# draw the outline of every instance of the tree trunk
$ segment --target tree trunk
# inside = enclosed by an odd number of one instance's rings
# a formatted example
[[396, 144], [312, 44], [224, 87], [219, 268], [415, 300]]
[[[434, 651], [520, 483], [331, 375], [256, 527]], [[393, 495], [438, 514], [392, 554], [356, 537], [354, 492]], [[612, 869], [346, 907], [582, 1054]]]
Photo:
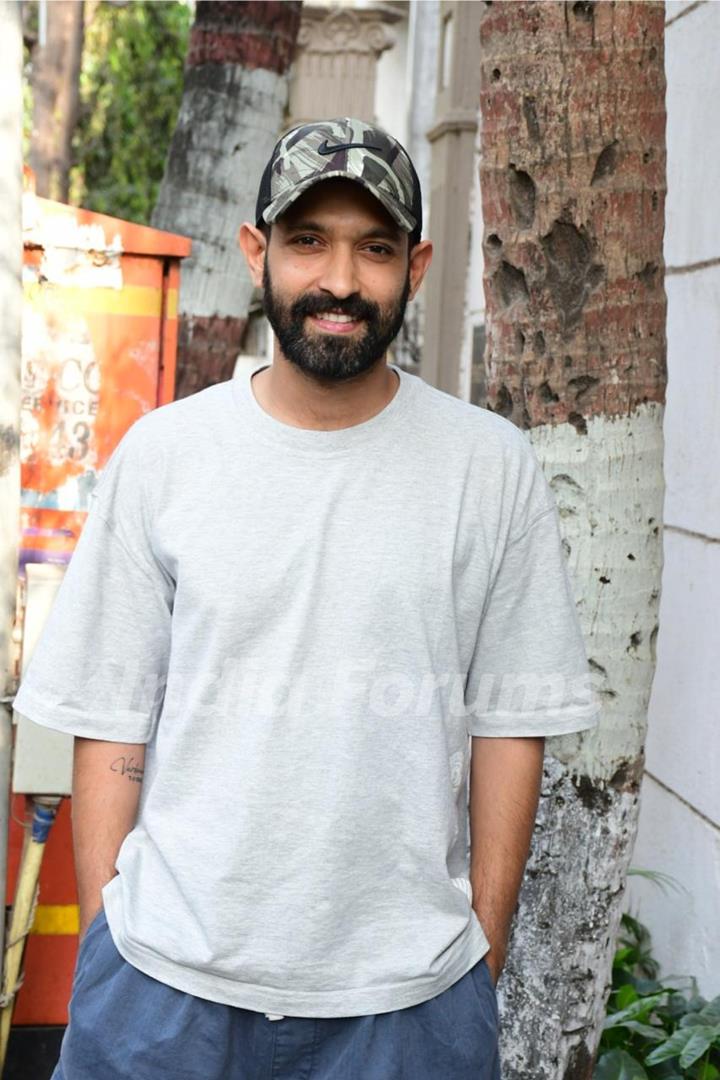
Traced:
[[79, 102], [79, 80], [84, 34], [84, 6], [82, 0], [55, 0], [46, 4], [46, 37], [44, 43], [38, 42], [33, 49], [32, 58], [33, 123], [30, 153], [30, 164], [35, 174], [35, 187], [38, 195], [67, 202], [71, 159], [72, 138], [77, 121]]
[[237, 243], [238, 228], [245, 219], [254, 222], [254, 208], [262, 170], [280, 133], [288, 90], [288, 74], [300, 21], [301, 2], [228, 2], [224, 0], [199, 0], [190, 40], [183, 99], [153, 220], [155, 226], [183, 234], [193, 239], [192, 256], [184, 261], [181, 275], [177, 397], [183, 397], [230, 377], [241, 345], [253, 288]]
[[550, 739], [537, 828], [521, 896], [507, 970], [502, 981], [504, 1080], [585, 1080], [590, 1077], [607, 995], [612, 954], [622, 906], [624, 882], [635, 834], [648, 701], [654, 669], [662, 558], [662, 424], [666, 375], [664, 265], [665, 128], [662, 3], [520, 2], [486, 4], [481, 27], [482, 189], [488, 334], [486, 358], [489, 406], [527, 430], [556, 496], [595, 684], [605, 707], [598, 733]]

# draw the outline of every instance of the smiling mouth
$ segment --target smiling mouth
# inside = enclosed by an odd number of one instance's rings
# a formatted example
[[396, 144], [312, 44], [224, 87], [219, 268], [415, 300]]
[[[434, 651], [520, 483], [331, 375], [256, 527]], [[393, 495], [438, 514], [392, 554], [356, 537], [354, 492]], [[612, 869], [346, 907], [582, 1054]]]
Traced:
[[309, 316], [312, 322], [316, 327], [325, 332], [339, 334], [347, 334], [352, 332], [361, 325], [363, 320], [357, 319], [350, 316], [338, 313], [326, 312], [325, 313]]

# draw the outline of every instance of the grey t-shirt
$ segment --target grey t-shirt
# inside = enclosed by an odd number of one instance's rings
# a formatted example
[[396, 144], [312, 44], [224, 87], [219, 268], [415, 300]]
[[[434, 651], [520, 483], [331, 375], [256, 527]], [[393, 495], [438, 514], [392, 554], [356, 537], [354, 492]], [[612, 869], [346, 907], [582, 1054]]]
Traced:
[[332, 432], [293, 428], [261, 409], [246, 374], [150, 412], [130, 427], [103, 471], [80, 539], [16, 699], [16, 710], [40, 724], [88, 738], [148, 744], [138, 819], [119, 851], [116, 876], [102, 890], [109, 927], [120, 954], [146, 974], [193, 995], [253, 1010], [310, 1018], [382, 1013], [428, 1000], [456, 982], [489, 947], [470, 900], [468, 802], [471, 736], [542, 736], [588, 729], [597, 723], [598, 701], [592, 688], [552, 494], [528, 438], [508, 420], [459, 400], [392, 365], [400, 384], [388, 406], [366, 422]]

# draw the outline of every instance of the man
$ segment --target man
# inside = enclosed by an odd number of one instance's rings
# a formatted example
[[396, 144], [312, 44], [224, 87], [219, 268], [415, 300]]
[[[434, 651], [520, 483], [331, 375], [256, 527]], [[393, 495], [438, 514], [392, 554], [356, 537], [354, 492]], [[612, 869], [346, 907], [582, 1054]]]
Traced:
[[420, 187], [411, 160], [394, 138], [359, 121], [345, 119], [297, 127], [277, 144], [260, 185], [256, 223], [242, 225], [239, 240], [276, 336], [273, 363], [147, 414], [127, 432], [102, 473], [81, 538], [15, 704], [29, 718], [75, 735], [73, 822], [82, 936], [57, 1080], [249, 1080], [264, 1077], [316, 1080], [498, 1080], [496, 991], [537, 807], [545, 736], [592, 728], [597, 717], [551, 492], [526, 436], [504, 418], [451, 397], [387, 361], [386, 353], [431, 262], [431, 243], [423, 240]]

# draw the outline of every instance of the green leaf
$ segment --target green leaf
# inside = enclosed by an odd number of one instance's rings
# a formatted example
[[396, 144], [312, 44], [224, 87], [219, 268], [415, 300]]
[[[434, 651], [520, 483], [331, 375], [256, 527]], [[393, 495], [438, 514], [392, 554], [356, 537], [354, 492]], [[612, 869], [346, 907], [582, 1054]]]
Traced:
[[606, 1029], [625, 1024], [629, 1020], [638, 1020], [643, 1021], [648, 1018], [658, 1004], [666, 998], [668, 992], [666, 991], [636, 1000], [624, 1009], [607, 1017], [604, 1025]]
[[633, 956], [635, 951], [633, 947], [627, 946], [618, 949], [615, 953], [613, 960], [613, 967], [623, 967], [628, 960]]
[[615, 1049], [603, 1054], [595, 1067], [593, 1074], [593, 1080], [648, 1080], [648, 1075], [641, 1063], [624, 1050]]
[[669, 1039], [652, 1051], [645, 1059], [645, 1064], [652, 1065], [677, 1056], [680, 1058], [680, 1067], [685, 1069], [705, 1053], [718, 1034], [718, 1026], [694, 1026], [692, 1027], [678, 1028]]
[[635, 918], [627, 913], [622, 916], [621, 925], [621, 931], [618, 942], [619, 949], [630, 947], [632, 953], [624, 955], [623, 966], [636, 974], [652, 979], [656, 978], [658, 973], [658, 964], [651, 955], [651, 936], [647, 928]]
[[638, 876], [650, 881], [658, 887], [663, 892], [672, 891], [688, 893], [687, 888], [676, 879], [670, 875], [659, 871], [654, 871], [638, 868], [630, 868], [628, 871], [628, 876]]
[[671, 1019], [678, 1020], [691, 1011], [692, 1007], [690, 1002], [681, 992], [672, 992], [666, 1004], [663, 1009]]
[[641, 1036], [645, 1039], [657, 1043], [663, 1042], [667, 1037], [667, 1032], [660, 1026], [653, 1026], [636, 1021], [624, 1021], [623, 1028]]
[[156, 3], [151, 0], [133, 0], [132, 4], [96, 4], [91, 22], [86, 27], [80, 82], [80, 113], [73, 141], [72, 199], [93, 209], [144, 223], [148, 223], [163, 174], [166, 154], [182, 98], [184, 61], [192, 13], [189, 5], [183, 2]]
[[615, 1011], [620, 1011], [626, 1009], [629, 1005], [638, 1000], [638, 993], [633, 984], [626, 984], [619, 988], [615, 997]]
[[695, 1080], [718, 1080], [720, 1077], [720, 1071], [715, 1065], [710, 1062], [704, 1062], [699, 1065]]
[[703, 1062], [697, 1067], [697, 1071], [695, 1075], [695, 1080], [717, 1080], [720, 1076], [720, 1070], [711, 1062]]
[[720, 1024], [720, 1001], [716, 1000], [705, 1004], [696, 1012], [690, 1012], [680, 1020], [680, 1026], [689, 1026], [699, 1024], [710, 1024], [708, 1025]]
[[686, 1069], [701, 1057], [708, 1049], [720, 1031], [720, 1027], [712, 1027], [708, 1026], [691, 1029], [691, 1036], [680, 1056], [680, 1069]]
[[619, 1027], [608, 1031], [604, 1031], [601, 1036], [600, 1045], [600, 1049], [602, 1052], [616, 1048], [622, 1048], [628, 1045], [629, 1036], [627, 1030], [623, 1027]]
[[657, 979], [637, 978], [634, 982], [635, 987], [639, 995], [643, 996], [659, 992], [664, 989], [662, 984]]

